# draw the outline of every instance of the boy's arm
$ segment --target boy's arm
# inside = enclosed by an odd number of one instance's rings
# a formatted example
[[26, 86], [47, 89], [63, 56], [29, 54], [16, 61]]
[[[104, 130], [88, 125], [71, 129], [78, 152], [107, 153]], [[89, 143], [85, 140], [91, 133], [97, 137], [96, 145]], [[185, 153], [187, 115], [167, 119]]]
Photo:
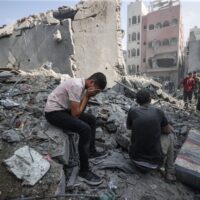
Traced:
[[81, 113], [85, 110], [85, 106], [86, 107], [90, 97], [94, 96], [101, 90], [97, 90], [97, 89], [95, 90], [87, 90], [82, 99], [80, 103], [71, 101], [70, 104], [71, 115], [75, 117], [79, 117]]

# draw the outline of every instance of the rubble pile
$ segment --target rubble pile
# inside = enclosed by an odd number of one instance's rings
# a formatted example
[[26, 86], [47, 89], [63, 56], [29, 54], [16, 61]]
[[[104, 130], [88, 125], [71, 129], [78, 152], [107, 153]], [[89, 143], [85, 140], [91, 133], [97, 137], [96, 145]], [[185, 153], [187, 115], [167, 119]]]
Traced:
[[[101, 196], [107, 191], [108, 183], [115, 185], [116, 199], [123, 199], [193, 199], [195, 191], [185, 186], [178, 182], [172, 185], [165, 183], [163, 178], [156, 171], [148, 174], [142, 174], [136, 170], [130, 161], [127, 151], [130, 139], [130, 132], [126, 128], [126, 119], [128, 110], [132, 106], [138, 106], [133, 98], [130, 98], [125, 95], [126, 91], [134, 95], [137, 90], [146, 86], [143, 85], [145, 77], [131, 80], [131, 85], [122, 81], [112, 88], [105, 91], [90, 100], [89, 105], [86, 111], [95, 115], [97, 120], [96, 145], [98, 149], [106, 149], [109, 153], [108, 158], [91, 160], [92, 169], [103, 178], [104, 182], [97, 187], [90, 187], [77, 178], [78, 169], [77, 140], [77, 135], [74, 133], [66, 133], [52, 126], [45, 120], [43, 110], [48, 94], [62, 81], [71, 77], [56, 73], [53, 70], [43, 67], [38, 70], [27, 73], [22, 71], [3, 70], [0, 73], [0, 133], [0, 174], [2, 174], [0, 184], [0, 199], [5, 199], [10, 197], [43, 196], [47, 196], [63, 194], [74, 194], [97, 195]], [[200, 129], [199, 113], [184, 111], [177, 100], [173, 99], [174, 103], [170, 103], [170, 98], [166, 98], [157, 94], [157, 83], [147, 83], [148, 86], [154, 95], [153, 104], [163, 109], [174, 128], [176, 153], [186, 139], [189, 130], [192, 128]], [[9, 77], [1, 75], [3, 73], [9, 73]], [[36, 172], [37, 177], [33, 176]], [[132, 85], [141, 85], [136, 87]], [[80, 195], [76, 198], [80, 199]]]

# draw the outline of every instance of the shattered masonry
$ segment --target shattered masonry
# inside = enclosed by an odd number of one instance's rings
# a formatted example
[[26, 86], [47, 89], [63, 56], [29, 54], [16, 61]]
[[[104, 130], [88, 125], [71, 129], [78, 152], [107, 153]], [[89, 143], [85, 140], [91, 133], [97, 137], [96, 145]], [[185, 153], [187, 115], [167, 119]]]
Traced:
[[122, 54], [122, 45], [121, 47], [122, 32], [120, 29], [120, 4], [119, 0], [101, 1], [88, 0], [88, 1], [81, 2], [74, 8], [63, 6], [54, 11], [50, 11], [36, 15], [32, 15], [17, 21], [14, 25], [10, 25], [0, 28], [0, 46], [1, 50], [0, 55], [0, 67], [14, 67], [17, 69], [28, 70], [35, 69], [45, 64], [52, 68], [57, 72], [70, 74], [70, 76], [83, 77], [87, 77], [93, 73], [93, 72], [100, 71], [104, 73], [109, 77], [108, 82], [108, 86], [112, 86], [114, 84], [114, 80], [120, 80], [120, 75], [124, 75], [125, 71], [125, 66]]
[[[169, 192], [177, 199], [193, 199], [194, 192], [179, 182], [175, 186], [165, 183], [158, 173], [143, 175], [137, 172], [128, 159], [127, 149], [130, 139], [130, 133], [126, 128], [126, 117], [130, 106], [137, 106], [134, 100], [127, 97], [133, 97], [140, 88], [149, 88], [152, 93], [153, 99], [152, 103], [157, 106], [163, 109], [174, 128], [175, 144], [176, 155], [186, 138], [190, 129], [195, 128], [199, 131], [199, 114], [194, 112], [190, 113], [182, 110], [183, 102], [179, 101], [163, 92], [160, 84], [144, 77], [123, 77], [122, 82], [93, 98], [87, 110], [95, 115], [98, 122], [98, 126], [96, 134], [96, 147], [105, 149], [109, 152], [109, 156], [103, 160], [97, 160], [91, 161], [92, 169], [102, 176], [104, 181], [99, 187], [92, 188], [82, 182], [76, 178], [77, 172], [77, 156], [71, 145], [72, 141], [76, 141], [73, 135], [66, 134], [61, 130], [51, 126], [47, 122], [44, 117], [43, 112], [44, 105], [48, 95], [60, 82], [71, 77], [56, 73], [50, 69], [40, 68], [29, 73], [21, 71], [5, 71], [0, 73], [1, 86], [0, 90], [1, 94], [0, 109], [0, 132], [2, 133], [0, 141], [0, 163], [4, 162], [15, 154], [16, 151], [25, 146], [28, 146], [43, 156], [50, 164], [50, 168], [42, 178], [30, 187], [22, 186], [23, 180], [18, 180], [14, 174], [10, 173], [5, 164], [0, 164], [0, 173], [5, 175], [1, 177], [0, 186], [0, 198], [19, 196], [32, 196], [51, 195], [69, 193], [101, 194], [105, 192], [109, 181], [112, 181], [117, 187], [117, 196], [122, 199], [126, 198], [131, 199], [133, 194], [136, 199], [146, 198], [146, 196], [156, 199], [169, 199]], [[109, 173], [107, 168], [112, 169]]]
[[[80, 193], [96, 195], [100, 195], [106, 191], [109, 183], [116, 185], [116, 199], [135, 199], [139, 200], [150, 199], [185, 199], [189, 200], [195, 198], [195, 191], [179, 182], [174, 185], [167, 184], [157, 172], [144, 175], [135, 170], [129, 161], [127, 150], [130, 139], [130, 133], [125, 126], [127, 113], [131, 106], [138, 106], [133, 98], [138, 90], [142, 88], [148, 88], [152, 92], [153, 104], [163, 109], [174, 127], [175, 145], [175, 151], [177, 155], [191, 128], [200, 129], [199, 120], [199, 113], [182, 110], [183, 103], [162, 91], [160, 84], [144, 77], [124, 77], [124, 66], [121, 54], [121, 38], [122, 32], [119, 25], [119, 1], [92, 1], [83, 1], [74, 9], [67, 7], [62, 7], [55, 11], [51, 11], [19, 20], [15, 25], [5, 26], [0, 29], [0, 92], [1, 96], [0, 103], [0, 174], [2, 174], [0, 182], [0, 199], [5, 199], [10, 197], [43, 196], [48, 196], [66, 193]], [[90, 187], [76, 178], [78, 169], [77, 140], [75, 133], [66, 133], [48, 124], [43, 115], [43, 109], [48, 95], [58, 84], [66, 79], [76, 76], [87, 76], [98, 70], [105, 73], [109, 79], [109, 86], [115, 85], [91, 100], [87, 110], [96, 116], [98, 123], [96, 135], [96, 144], [99, 149], [106, 149], [110, 155], [105, 159], [91, 161], [92, 169], [104, 179], [103, 184], [96, 188]], [[26, 176], [19, 176], [12, 167], [12, 161], [9, 166], [7, 162], [17, 154], [20, 158], [24, 157], [18, 152], [25, 148], [27, 159], [13, 160], [26, 166]], [[38, 157], [46, 163], [46, 169], [39, 178], [32, 177], [31, 164], [39, 164], [33, 162], [35, 158], [32, 151], [37, 152]], [[26, 187], [27, 183], [33, 186]]]

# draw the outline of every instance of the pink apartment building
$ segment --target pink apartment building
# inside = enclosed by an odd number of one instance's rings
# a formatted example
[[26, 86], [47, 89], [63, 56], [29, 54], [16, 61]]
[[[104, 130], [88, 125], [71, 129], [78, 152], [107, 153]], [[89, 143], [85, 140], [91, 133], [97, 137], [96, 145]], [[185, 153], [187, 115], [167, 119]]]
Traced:
[[[128, 35], [127, 48], [128, 46], [127, 70], [130, 74], [139, 73], [145, 74], [154, 78], [164, 83], [164, 82], [169, 81], [173, 83], [176, 88], [179, 84], [183, 76], [184, 70], [183, 54], [184, 52], [183, 28], [181, 14], [181, 6], [179, 1], [175, 0], [164, 1], [160, 0], [155, 0], [151, 2], [148, 12], [143, 12], [142, 9], [139, 9], [141, 18], [140, 22], [132, 25], [128, 24], [128, 34], [131, 35], [136, 32], [141, 36], [135, 45], [130, 45], [132, 42], [129, 35]], [[128, 22], [133, 18], [135, 14], [138, 16], [138, 13], [131, 12], [136, 5], [138, 11], [138, 7], [142, 8], [144, 5], [142, 1], [137, 0], [133, 3], [129, 4], [128, 13]], [[131, 53], [136, 52], [136, 57], [135, 55]]]

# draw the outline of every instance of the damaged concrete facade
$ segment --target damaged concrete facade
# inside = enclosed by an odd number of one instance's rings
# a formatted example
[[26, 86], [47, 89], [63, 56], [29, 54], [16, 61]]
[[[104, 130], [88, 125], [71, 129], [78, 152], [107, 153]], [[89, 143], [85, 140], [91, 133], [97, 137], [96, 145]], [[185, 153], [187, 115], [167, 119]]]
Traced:
[[[132, 23], [130, 24], [129, 31], [132, 34], [137, 33], [141, 38], [134, 40], [136, 41], [128, 41], [128, 45], [130, 42], [137, 43], [137, 49], [128, 49], [128, 65], [129, 72], [134, 73], [144, 73], [162, 82], [168, 81], [173, 82], [176, 88], [183, 76], [184, 71], [183, 52], [184, 54], [183, 37], [183, 28], [181, 15], [180, 2], [178, 1], [152, 1], [150, 5], [149, 11], [146, 15], [143, 9], [144, 5], [142, 1], [137, 1], [128, 5], [130, 8], [134, 9], [134, 7], [140, 5], [140, 14], [137, 13], [137, 16], [141, 16], [141, 21], [134, 20], [136, 16], [133, 12], [128, 15], [128, 22], [132, 18]], [[139, 24], [141, 24], [139, 30], [135, 30], [135, 27]], [[136, 70], [131, 70], [133, 65], [138, 66]], [[138, 57], [140, 64], [135, 64]]]
[[119, 80], [121, 75], [125, 74], [123, 55], [121, 45], [122, 32], [120, 29], [120, 3], [118, 0], [104, 1], [99, 1], [87, 0], [76, 5], [76, 8], [71, 8], [64, 6], [54, 11], [50, 11], [18, 20], [16, 24], [3, 27], [0, 28], [0, 46], [1, 50], [0, 55], [0, 67], [13, 67], [24, 70], [29, 70], [37, 68], [43, 65], [53, 68], [56, 72], [68, 74], [73, 77], [87, 77], [93, 73], [99, 71], [104, 73], [111, 77], [108, 81], [108, 85], [112, 86], [115, 80]]
[[190, 30], [190, 34], [189, 39], [187, 43], [186, 56], [186, 62], [187, 68], [186, 73], [189, 72], [195, 71], [200, 72], [200, 54], [200, 28], [196, 27], [194, 27], [194, 28]]

